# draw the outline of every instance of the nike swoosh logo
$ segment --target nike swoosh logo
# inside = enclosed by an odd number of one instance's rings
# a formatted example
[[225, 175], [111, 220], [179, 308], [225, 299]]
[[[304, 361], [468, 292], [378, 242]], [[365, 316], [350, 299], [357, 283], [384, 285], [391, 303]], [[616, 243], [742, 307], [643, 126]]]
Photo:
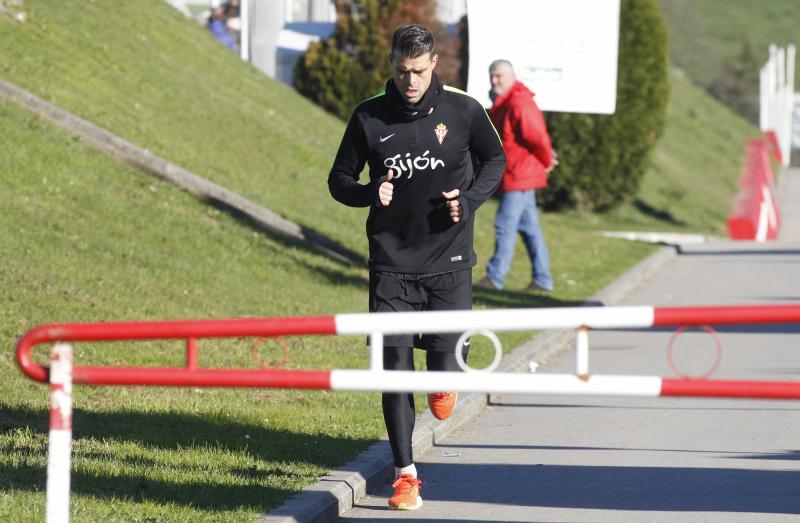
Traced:
[[397, 133], [393, 133], [385, 137], [379, 137], [380, 142], [382, 143], [394, 136]]

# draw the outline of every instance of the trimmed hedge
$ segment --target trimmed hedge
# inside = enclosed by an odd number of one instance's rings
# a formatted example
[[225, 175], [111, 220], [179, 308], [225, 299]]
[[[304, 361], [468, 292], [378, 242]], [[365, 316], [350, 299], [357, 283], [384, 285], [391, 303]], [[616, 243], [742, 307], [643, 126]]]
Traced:
[[663, 129], [669, 95], [667, 33], [656, 0], [622, 0], [621, 9], [616, 112], [612, 115], [598, 115], [559, 113], [549, 113], [546, 118], [560, 164], [550, 175], [548, 187], [539, 192], [540, 203], [546, 209], [578, 208], [603, 212], [633, 198], [638, 192], [641, 180], [648, 166], [649, 154]]

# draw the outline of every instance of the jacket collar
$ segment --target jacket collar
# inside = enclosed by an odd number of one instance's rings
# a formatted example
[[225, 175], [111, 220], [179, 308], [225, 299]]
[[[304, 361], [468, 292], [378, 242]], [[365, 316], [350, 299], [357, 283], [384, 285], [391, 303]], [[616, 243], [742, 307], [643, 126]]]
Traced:
[[505, 92], [496, 98], [493, 103], [492, 108], [498, 108], [506, 104], [517, 93], [527, 95], [525, 96], [533, 97], [534, 93], [527, 88], [521, 81], [515, 81], [515, 83]]
[[426, 116], [434, 111], [436, 106], [440, 101], [444, 92], [444, 87], [441, 81], [437, 75], [433, 73], [429, 87], [419, 102], [415, 104], [408, 103], [402, 96], [391, 78], [386, 82], [386, 95], [391, 108], [403, 121], [412, 121]]

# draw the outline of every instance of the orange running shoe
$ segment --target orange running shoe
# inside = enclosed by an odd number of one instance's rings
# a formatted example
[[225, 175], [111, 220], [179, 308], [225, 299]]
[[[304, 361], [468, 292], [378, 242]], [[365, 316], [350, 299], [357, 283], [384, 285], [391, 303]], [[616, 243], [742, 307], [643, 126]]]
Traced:
[[399, 510], [418, 510], [423, 504], [421, 496], [421, 481], [410, 474], [400, 474], [392, 486], [395, 490], [393, 495], [388, 502], [389, 507]]
[[442, 420], [447, 419], [452, 413], [456, 405], [458, 393], [454, 392], [442, 392], [438, 393], [429, 393], [427, 396], [429, 407], [432, 413], [437, 419]]

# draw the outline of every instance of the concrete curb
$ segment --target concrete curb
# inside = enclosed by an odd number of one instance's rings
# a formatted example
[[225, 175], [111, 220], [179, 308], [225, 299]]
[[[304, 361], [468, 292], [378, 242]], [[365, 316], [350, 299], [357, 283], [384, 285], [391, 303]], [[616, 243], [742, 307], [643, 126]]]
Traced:
[[[391, 481], [394, 471], [393, 462], [388, 440], [383, 439], [369, 447], [352, 461], [322, 477], [320, 481], [308, 487], [265, 515], [257, 519], [255, 523], [323, 523], [335, 521], [340, 515], [349, 510], [370, 491]], [[475, 393], [460, 395], [457, 409], [447, 421], [437, 421], [428, 410], [417, 419], [412, 445], [414, 455], [421, 455], [427, 452], [439, 441], [479, 416], [490, 401], [490, 395]], [[626, 272], [586, 302], [585, 306], [612, 305], [620, 303], [624, 298], [676, 256], [677, 250], [672, 246], [665, 246], [649, 256]], [[549, 330], [542, 332], [504, 357], [497, 370], [505, 372], [527, 372], [531, 359], [541, 363], [570, 346], [575, 338], [575, 332], [571, 330]]]
[[147, 150], [139, 147], [100, 127], [40, 98], [0, 78], [0, 98], [13, 102], [72, 134], [81, 138], [86, 145], [119, 159], [147, 173], [169, 182], [200, 199], [235, 215], [246, 218], [249, 222], [270, 233], [306, 245], [347, 264], [366, 266], [366, 259], [333, 240], [302, 225], [293, 222], [262, 206], [195, 173], [169, 162]]

